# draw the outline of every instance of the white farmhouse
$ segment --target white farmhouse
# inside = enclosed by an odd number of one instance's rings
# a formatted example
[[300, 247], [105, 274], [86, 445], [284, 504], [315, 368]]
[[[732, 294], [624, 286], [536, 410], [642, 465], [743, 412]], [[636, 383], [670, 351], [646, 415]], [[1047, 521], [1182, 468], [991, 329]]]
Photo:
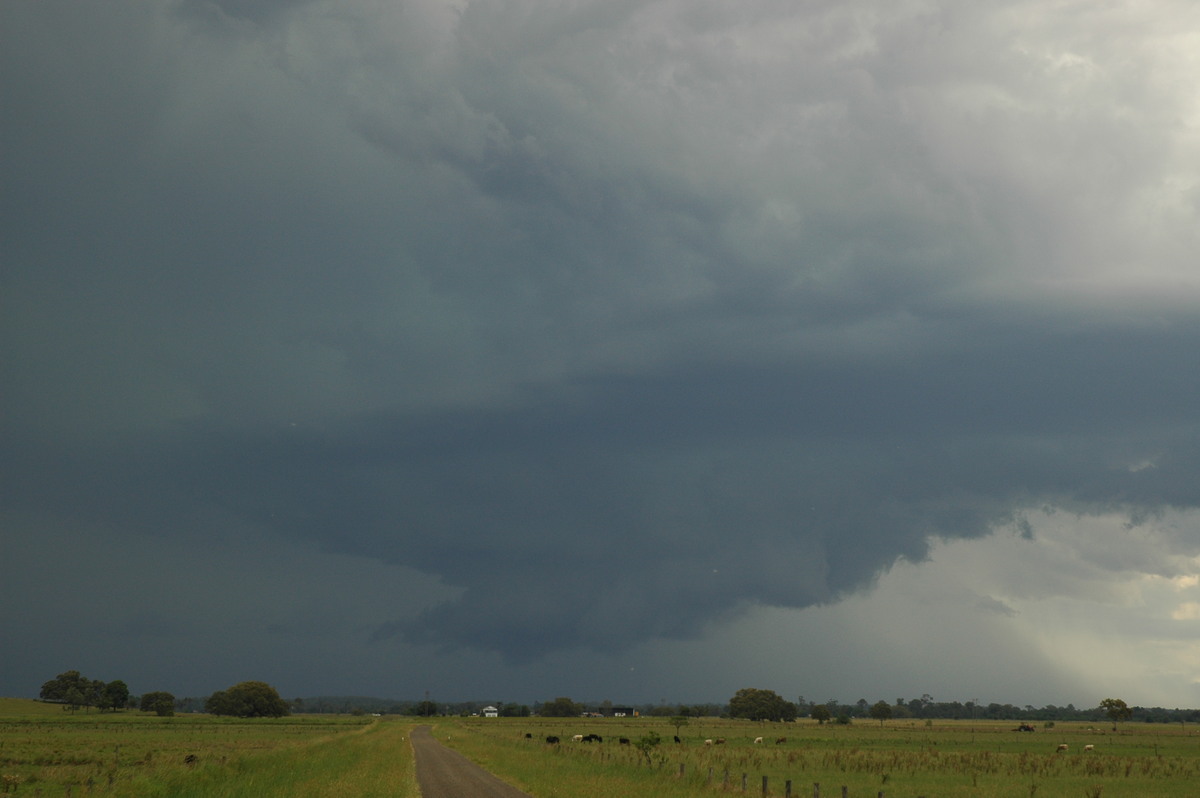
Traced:
[[493, 706], [487, 706], [482, 709], [482, 713], [484, 717], [498, 717], [498, 709]]

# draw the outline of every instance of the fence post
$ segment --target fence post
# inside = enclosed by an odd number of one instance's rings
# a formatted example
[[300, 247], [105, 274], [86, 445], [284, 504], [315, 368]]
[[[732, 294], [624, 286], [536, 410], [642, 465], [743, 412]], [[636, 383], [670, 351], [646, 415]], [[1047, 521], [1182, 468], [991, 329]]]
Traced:
[[728, 788], [729, 784], [730, 776], [728, 768], [725, 768], [723, 776], [723, 788]]
[[747, 780], [748, 774], [743, 772], [741, 780], [741, 791], [744, 792], [747, 790]]
[[762, 796], [768, 796], [768, 776], [764, 775], [762, 777], [762, 787], [761, 792]]
[[685, 763], [680, 763], [679, 768], [679, 778], [683, 778], [685, 774], [685, 767], [686, 767]]
[[791, 798], [792, 794], [792, 782], [790, 779], [785, 781], [785, 798]]
[[[820, 798], [820, 783], [813, 783], [813, 794], [814, 798]], [[845, 794], [843, 792], [843, 798], [845, 798]]]
[[710, 765], [708, 769], [707, 784], [711, 786], [713, 779], [713, 769]]
[[841, 792], [842, 798], [848, 798], [848, 788], [845, 784], [841, 788]]

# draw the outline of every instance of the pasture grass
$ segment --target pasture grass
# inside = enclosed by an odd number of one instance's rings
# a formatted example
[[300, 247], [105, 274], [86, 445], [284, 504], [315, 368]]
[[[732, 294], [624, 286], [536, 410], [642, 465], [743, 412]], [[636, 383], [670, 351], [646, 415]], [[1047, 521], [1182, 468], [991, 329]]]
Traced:
[[[1200, 727], [1156, 724], [1124, 724], [1114, 733], [1110, 727], [1066, 722], [1028, 734], [1012, 731], [1016, 723], [933, 721], [858, 722], [849, 726], [816, 723], [766, 724], [717, 719], [692, 719], [674, 744], [675, 728], [663, 719], [440, 718], [433, 720], [435, 736], [536, 798], [689, 798], [741, 792], [744, 774], [747, 794], [761, 795], [764, 775], [771, 795], [780, 798], [791, 779], [793, 796], [810, 796], [819, 782], [823, 798], [840, 798], [843, 785], [851, 798], [917, 798], [1026, 798], [1172, 798], [1200, 795]], [[241, 720], [194, 714], [165, 718], [140, 713], [66, 713], [58, 705], [0, 698], [0, 790], [10, 794], [52, 796], [106, 795], [121, 798], [160, 796], [237, 798], [253, 796], [420, 796], [407, 735], [418, 719], [307, 715], [276, 719]], [[654, 730], [663, 740], [648, 759], [618, 737], [636, 740]], [[572, 734], [603, 735], [604, 743], [574, 743]], [[707, 738], [725, 738], [725, 745], [704, 745]], [[546, 735], [560, 736], [560, 745], [546, 745]], [[1055, 751], [1060, 742], [1070, 746], [1066, 754]]]
[[[676, 730], [663, 719], [474, 719], [442, 720], [436, 731], [440, 739], [537, 798], [610, 798], [636, 796], [679, 798], [741, 791], [745, 773], [746, 792], [761, 795], [764, 775], [771, 796], [784, 796], [786, 780], [791, 780], [793, 796], [814, 795], [814, 784], [821, 784], [821, 796], [840, 798], [843, 785], [853, 798], [937, 796], [970, 798], [1030, 797], [1171, 798], [1200, 795], [1200, 728], [1152, 724], [1123, 724], [1119, 730], [1083, 723], [1062, 723], [1030, 733], [1015, 732], [1013, 722], [893, 721], [881, 726], [876, 722], [821, 726], [809, 720], [788, 725], [712, 719], [694, 720], [681, 730], [681, 744], [671, 741]], [[652, 729], [664, 739], [648, 761], [633, 746], [615, 744], [623, 736], [635, 741]], [[603, 735], [604, 743], [572, 743], [572, 734]], [[556, 746], [544, 743], [545, 735], [557, 735], [563, 741]], [[726, 738], [725, 745], [704, 745], [706, 738]], [[1056, 750], [1060, 742], [1070, 746], [1065, 754]]]
[[419, 796], [407, 733], [413, 724], [405, 720], [322, 715], [304, 715], [273, 719], [237, 719], [191, 714], [163, 718], [134, 711], [114, 713], [66, 713], [58, 706], [17, 699], [0, 699], [0, 791], [50, 797], [96, 794], [126, 798], [137, 796], [217, 796], [221, 798], [273, 795], [302, 796], [398, 796], [412, 798]]

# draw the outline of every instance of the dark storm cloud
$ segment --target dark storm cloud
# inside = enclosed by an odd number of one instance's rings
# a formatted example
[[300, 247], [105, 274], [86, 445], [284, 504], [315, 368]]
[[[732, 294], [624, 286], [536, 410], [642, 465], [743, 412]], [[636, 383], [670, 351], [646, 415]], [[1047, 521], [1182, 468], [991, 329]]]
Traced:
[[[312, 2], [115, 5], [112, 13], [68, 3], [9, 3], [2, 12], [15, 35], [4, 53], [4, 357], [6, 506], [58, 529], [99, 527], [199, 544], [217, 528], [245, 529], [327, 553], [417, 569], [460, 593], [439, 605], [373, 619], [361, 636], [494, 649], [512, 658], [693, 636], [751, 606], [811, 607], [865, 587], [900, 558], [921, 561], [932, 538], [975, 538], [1007, 525], [1030, 534], [1029, 508], [1128, 513], [1136, 522], [1168, 507], [1195, 507], [1200, 334], [1188, 248], [1196, 207], [1168, 181], [1189, 162], [1165, 154], [1177, 132], [1159, 105], [1183, 102], [1142, 72], [1106, 60], [1123, 46], [1109, 20], [1081, 43], [1057, 13], [1024, 33], [1008, 16], [867, 4], [727, 4], [436, 2], [333, 6]], [[1130, 124], [1115, 82], [1154, 88], [1146, 125]], [[158, 636], [174, 629], [146, 612], [123, 619], [125, 633]]]

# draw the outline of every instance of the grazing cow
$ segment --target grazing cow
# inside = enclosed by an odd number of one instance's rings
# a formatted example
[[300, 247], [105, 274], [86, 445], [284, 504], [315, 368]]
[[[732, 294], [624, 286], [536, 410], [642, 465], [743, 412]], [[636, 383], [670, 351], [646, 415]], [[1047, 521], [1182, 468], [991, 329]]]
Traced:
[[546, 736], [545, 740], [547, 744], [557, 744], [560, 742], [559, 737], [555, 736]]
[[754, 739], [754, 744], [759, 744], [763, 743], [763, 737], [759, 736]]
[[525, 736], [524, 734], [525, 739], [532, 739], [532, 734], [530, 733], [525, 733]]
[[620, 739], [619, 737], [619, 744], [622, 745], [629, 745], [630, 743], [630, 739], [625, 737], [621, 737]]
[[577, 734], [572, 737], [573, 742], [579, 742], [583, 741], [584, 737], [584, 736], [580, 734]]
[[601, 742], [603, 741], [601, 736], [594, 734], [589, 734], [582, 737], [582, 742]]
[[726, 743], [726, 742], [725, 738], [718, 738], [714, 741], [716, 745], [721, 745]]
[[787, 742], [787, 738], [785, 737], [780, 737], [775, 740], [775, 744], [782, 744]]
[[681, 741], [680, 737], [676, 735], [675, 737], [674, 735], [674, 742], [677, 744], [681, 743]]
[[1085, 745], [1083, 750], [1086, 752], [1090, 751], [1094, 751], [1094, 745], [1090, 744], [1086, 744], [1088, 745]]
[[710, 738], [711, 739], [706, 739], [704, 742], [705, 745], [708, 746], [714, 745], [714, 740]]
[[1035, 728], [1031, 725], [1022, 723], [1013, 731], [1026, 732], [1034, 732]]
[[1064, 752], [1068, 750], [1068, 745], [1064, 743], [1057, 746], [1057, 752]]

